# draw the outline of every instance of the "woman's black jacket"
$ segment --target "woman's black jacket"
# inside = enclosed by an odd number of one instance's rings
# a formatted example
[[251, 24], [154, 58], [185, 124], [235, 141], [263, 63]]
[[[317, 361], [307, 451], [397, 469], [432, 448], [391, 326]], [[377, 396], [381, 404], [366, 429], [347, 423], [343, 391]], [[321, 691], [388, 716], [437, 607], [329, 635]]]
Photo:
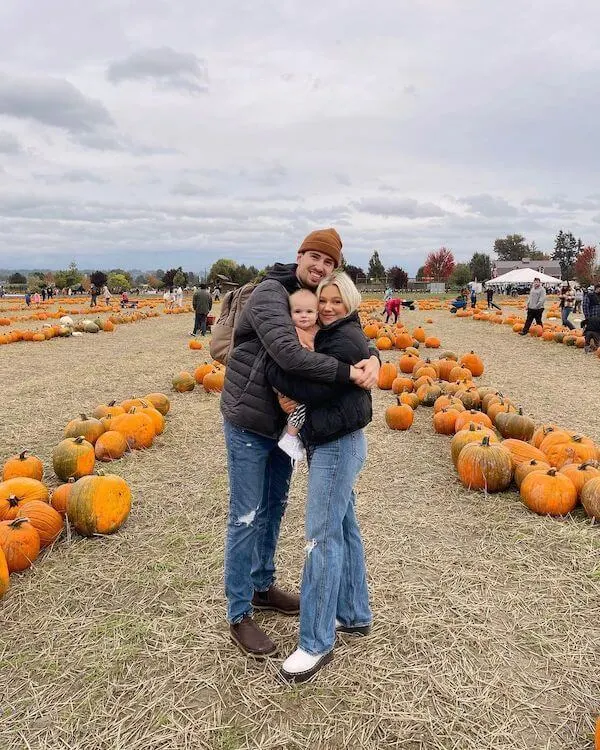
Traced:
[[[302, 440], [309, 445], [317, 445], [332, 441], [366, 426], [372, 420], [372, 405], [370, 392], [352, 384], [326, 383], [308, 380], [287, 373], [277, 366], [273, 360], [269, 360], [266, 369], [267, 380], [279, 392], [307, 406], [306, 420], [301, 432]], [[367, 341], [360, 324], [358, 315], [355, 311], [348, 316], [320, 329], [315, 336], [315, 352], [327, 354], [345, 363], [354, 364], [371, 356]]]

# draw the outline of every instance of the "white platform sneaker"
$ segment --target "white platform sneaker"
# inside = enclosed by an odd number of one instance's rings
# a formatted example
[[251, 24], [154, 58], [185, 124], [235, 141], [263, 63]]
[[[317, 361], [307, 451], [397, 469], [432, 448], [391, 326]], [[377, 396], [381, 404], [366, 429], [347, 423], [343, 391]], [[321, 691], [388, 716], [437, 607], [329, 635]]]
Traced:
[[280, 674], [286, 681], [298, 683], [306, 682], [316, 675], [318, 671], [333, 659], [333, 651], [327, 652], [322, 654], [312, 655], [298, 647], [283, 663]]

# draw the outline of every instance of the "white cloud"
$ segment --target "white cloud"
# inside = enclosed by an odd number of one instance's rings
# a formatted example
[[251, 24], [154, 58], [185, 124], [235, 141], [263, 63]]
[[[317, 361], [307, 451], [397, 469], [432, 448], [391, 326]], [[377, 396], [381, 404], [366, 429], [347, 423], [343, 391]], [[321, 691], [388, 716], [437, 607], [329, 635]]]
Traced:
[[310, 0], [248, 5], [229, 0], [202, 7], [191, 0], [80, 4], [59, 0], [51, 4], [25, 0], [0, 6], [0, 266], [35, 265], [42, 259], [64, 265], [74, 257], [83, 267], [116, 258], [119, 264], [147, 268], [175, 260], [201, 269], [223, 254], [254, 264], [292, 257], [304, 234], [317, 226], [338, 225], [348, 261], [364, 266], [375, 247], [387, 265], [398, 263], [416, 271], [427, 251], [445, 244], [463, 261], [475, 251], [491, 250], [495, 237], [518, 231], [548, 250], [559, 227], [596, 244], [600, 209], [595, 171], [600, 65], [596, 38], [600, 8], [593, 0], [579, 0], [575, 14], [566, 0], [506, 0], [500, 15], [492, 3], [449, 3], [442, 0], [376, 0], [368, 5]]

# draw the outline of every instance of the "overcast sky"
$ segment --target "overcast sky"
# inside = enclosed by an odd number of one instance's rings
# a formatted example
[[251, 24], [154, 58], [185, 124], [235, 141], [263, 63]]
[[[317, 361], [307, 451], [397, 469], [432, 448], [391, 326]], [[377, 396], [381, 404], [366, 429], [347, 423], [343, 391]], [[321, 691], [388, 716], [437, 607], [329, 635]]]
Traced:
[[63, 267], [74, 259], [80, 267], [132, 267], [146, 269], [176, 265], [199, 272], [221, 256], [261, 267], [275, 260], [291, 260], [304, 235], [316, 227], [335, 226], [341, 234], [347, 261], [364, 267], [375, 248], [386, 266], [397, 264], [414, 273], [428, 251], [445, 244], [463, 261], [475, 251], [491, 252], [495, 237], [518, 231], [547, 250], [560, 227], [595, 245], [600, 231], [600, 4], [595, 0], [369, 0], [210, 0], [104, 0], [100, 4], [67, 0], [2, 0], [0, 7], [0, 267]]

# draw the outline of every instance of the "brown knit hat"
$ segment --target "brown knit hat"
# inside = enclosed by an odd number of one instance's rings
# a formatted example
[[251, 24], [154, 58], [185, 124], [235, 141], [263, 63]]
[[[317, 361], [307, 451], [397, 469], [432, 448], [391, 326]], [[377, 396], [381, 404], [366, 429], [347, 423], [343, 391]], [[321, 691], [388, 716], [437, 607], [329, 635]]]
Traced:
[[337, 231], [333, 228], [312, 231], [303, 241], [298, 251], [300, 253], [312, 250], [328, 255], [333, 259], [336, 267], [338, 267], [341, 259], [342, 241]]

